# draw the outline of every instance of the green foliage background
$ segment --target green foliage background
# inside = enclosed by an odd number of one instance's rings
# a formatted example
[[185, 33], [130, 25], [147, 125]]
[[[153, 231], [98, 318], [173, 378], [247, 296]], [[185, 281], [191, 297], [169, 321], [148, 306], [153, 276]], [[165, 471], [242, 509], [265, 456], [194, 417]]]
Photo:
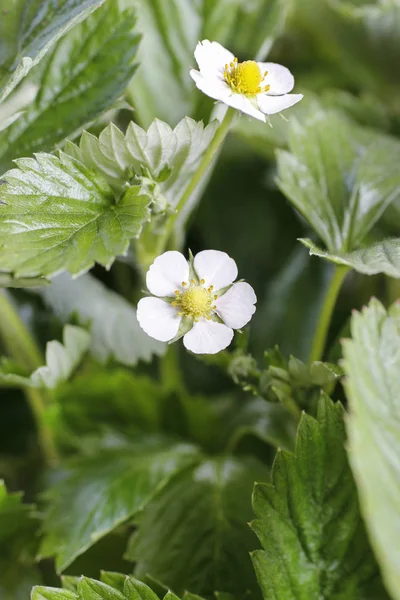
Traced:
[[[400, 380], [400, 319], [397, 301], [400, 291], [400, 6], [397, 0], [75, 0], [0, 0], [0, 480], [0, 600], [28, 600], [57, 600], [256, 599], [275, 600], [399, 600], [400, 596]], [[236, 260], [240, 275], [254, 287], [258, 299], [255, 317], [230, 350], [199, 360], [177, 344], [167, 347], [146, 336], [137, 325], [135, 306], [142, 294], [144, 271], [167, 242], [187, 252], [212, 248], [225, 251]], [[224, 44], [241, 59], [269, 60], [289, 66], [305, 99], [281, 115], [273, 115], [270, 126], [241, 115], [235, 119], [224, 146], [169, 228], [169, 219], [214, 137], [221, 108], [197, 90], [189, 76], [196, 41], [207, 38]], [[324, 312], [331, 297], [331, 314]]]

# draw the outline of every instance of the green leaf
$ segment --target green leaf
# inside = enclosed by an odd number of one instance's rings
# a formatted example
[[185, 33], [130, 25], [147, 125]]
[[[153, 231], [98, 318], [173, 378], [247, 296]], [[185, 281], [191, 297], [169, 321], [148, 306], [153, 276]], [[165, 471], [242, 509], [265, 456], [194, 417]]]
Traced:
[[0, 269], [21, 276], [49, 276], [65, 269], [76, 275], [88, 270], [97, 262], [109, 268], [117, 255], [126, 254], [131, 238], [139, 235], [142, 225], [149, 218], [148, 197], [142, 194], [139, 186], [130, 187], [117, 203], [109, 186], [101, 176], [62, 152], [59, 158], [40, 152], [35, 159], [24, 158], [15, 161], [18, 167], [7, 172], [4, 176], [6, 183], [0, 187], [0, 228], [2, 235], [0, 250]]
[[388, 205], [400, 196], [400, 177], [396, 157], [400, 150], [400, 142], [363, 130], [343, 117], [331, 112], [317, 111], [315, 115], [301, 124], [297, 120], [292, 121], [289, 141], [290, 153], [283, 151], [278, 152], [279, 186], [283, 192], [308, 221], [324, 242], [330, 252], [337, 253], [357, 248]]
[[157, 432], [163, 429], [162, 417], [165, 406], [165, 392], [160, 384], [145, 376], [137, 375], [121, 369], [116, 370], [92, 368], [81, 373], [74, 379], [57, 388], [54, 395], [54, 402], [57, 408], [52, 425], [54, 433], [59, 438], [60, 442], [79, 449], [83, 435], [98, 436], [107, 431], [116, 431], [130, 436], [134, 436]]
[[[280, 36], [284, 31], [287, 19], [293, 7], [293, 0], [242, 0], [237, 22], [240, 26], [236, 32], [232, 41], [235, 51], [239, 54], [247, 55], [255, 60], [264, 61], [269, 54], [276, 37]], [[210, 39], [220, 39], [217, 37], [210, 37]]]
[[[128, 576], [117, 573], [102, 573], [102, 582], [86, 577], [75, 578], [77, 583], [75, 591], [41, 586], [35, 587], [32, 591], [31, 600], [157, 600], [162, 597], [165, 600], [180, 600], [177, 596], [170, 591], [165, 594], [159, 595], [155, 594], [149, 586], [131, 576]], [[184, 600], [203, 600], [202, 598], [189, 593], [185, 593]], [[108, 581], [103, 581], [103, 576], [107, 576]], [[108, 578], [109, 574], [112, 578]]]
[[45, 535], [40, 552], [41, 557], [56, 556], [56, 567], [58, 572], [63, 571], [77, 557], [105, 535], [143, 509], [155, 494], [162, 489], [175, 474], [199, 460], [199, 453], [195, 447], [182, 444], [169, 444], [150, 440], [146, 443], [101, 451], [95, 457], [78, 460], [73, 463], [61, 481], [47, 492], [49, 508], [44, 524]]
[[72, 279], [68, 274], [64, 273], [53, 279], [50, 286], [39, 290], [41, 297], [63, 323], [67, 322], [72, 316], [76, 317], [82, 326], [90, 325], [91, 337], [90, 352], [97, 361], [104, 363], [112, 359], [128, 366], [136, 365], [139, 360], [150, 361], [154, 355], [162, 355], [165, 351], [166, 345], [156, 341], [143, 332], [138, 323], [135, 308], [117, 293], [109, 289], [102, 283], [89, 274], [85, 274], [77, 279]]
[[6, 9], [2, 9], [0, 21], [0, 102], [6, 98], [19, 82], [29, 71], [66, 32], [89, 15], [95, 9], [103, 4], [104, 0], [47, 0], [14, 0]]
[[33, 566], [36, 547], [36, 539], [38, 518], [34, 505], [22, 504], [22, 493], [8, 493], [4, 483], [0, 479], [0, 596], [2, 600], [25, 600], [28, 596], [31, 586], [40, 580], [40, 575]]
[[34, 101], [14, 123], [0, 134], [0, 173], [10, 167], [10, 161], [16, 157], [29, 155], [33, 152], [50, 150], [67, 136], [77, 133], [84, 126], [112, 105], [123, 92], [135, 70], [133, 63], [138, 45], [138, 36], [132, 31], [135, 24], [135, 14], [133, 10], [121, 11], [117, 2], [109, 2], [82, 23], [75, 27], [57, 43], [55, 47], [32, 73], [35, 81], [39, 80], [40, 90]]
[[343, 341], [344, 365], [347, 377], [346, 388], [350, 409], [350, 415], [347, 420], [349, 458], [359, 490], [362, 512], [366, 522], [372, 544], [381, 567], [384, 579], [393, 599], [400, 599], [400, 552], [397, 533], [400, 529], [399, 505], [400, 501], [400, 408], [399, 404], [400, 322], [400, 309], [398, 303], [387, 311], [377, 300], [371, 300], [370, 304], [360, 313], [353, 313], [351, 324], [352, 339]]
[[268, 402], [261, 398], [255, 398], [245, 402], [229, 424], [231, 428], [231, 435], [229, 443], [229, 448], [236, 448], [243, 440], [249, 436], [254, 436], [266, 443], [276, 447], [280, 447], [286, 450], [291, 450], [293, 449], [297, 424], [291, 413], [281, 404]]
[[78, 596], [84, 600], [125, 600], [126, 596], [114, 588], [104, 583], [83, 576], [78, 583]]
[[90, 341], [90, 335], [84, 330], [78, 327], [68, 325], [64, 328], [63, 335], [63, 344], [56, 340], [49, 342], [46, 347], [46, 366], [40, 367], [33, 372], [30, 377], [24, 377], [9, 372], [5, 373], [0, 369], [0, 383], [19, 385], [25, 387], [42, 388], [54, 388], [62, 382], [67, 380], [79, 364], [83, 356], [87, 352]]
[[[145, 584], [133, 578], [127, 578], [124, 585], [124, 596], [129, 600], [158, 600], [158, 596]], [[168, 596], [168, 592], [164, 599], [165, 600]]]
[[71, 591], [55, 588], [40, 586], [36, 586], [32, 589], [31, 600], [79, 600], [79, 596]]
[[[233, 592], [241, 598], [248, 589], [255, 591], [256, 587], [248, 552], [254, 545], [254, 538], [246, 523], [251, 514], [250, 497], [254, 480], [265, 478], [267, 471], [263, 465], [254, 460], [227, 458], [216, 458], [207, 460], [192, 470], [188, 470], [177, 477], [153, 500], [140, 517], [137, 532], [133, 534], [126, 557], [136, 562], [136, 574], [139, 578], [148, 573], [167, 584], [179, 594], [186, 588], [207, 596], [215, 589], [222, 589]], [[184, 561], [176, 559], [181, 555], [186, 557]]]
[[125, 135], [112, 123], [105, 128], [98, 138], [86, 132], [82, 135], [79, 148], [69, 143], [66, 150], [88, 167], [100, 172], [112, 187], [120, 191], [135, 174], [138, 178], [147, 177], [153, 190], [153, 201], [160, 203], [164, 199], [171, 207], [175, 207], [195, 170], [202, 156], [207, 149], [215, 133], [218, 124], [216, 120], [205, 127], [202, 122], [197, 122], [186, 116], [174, 129], [162, 121], [155, 119], [146, 132], [134, 122], [130, 123]]
[[101, 571], [100, 577], [101, 581], [114, 588], [122, 592], [123, 592], [126, 576], [120, 573], [104, 571]]
[[309, 250], [310, 255], [315, 255], [334, 263], [347, 266], [361, 273], [368, 275], [373, 275], [379, 273], [384, 273], [391, 277], [400, 278], [400, 238], [393, 238], [374, 243], [364, 248], [346, 253], [331, 253], [322, 249], [317, 246], [309, 239], [299, 239]]
[[335, 404], [326, 396], [322, 396], [319, 404], [317, 420], [303, 413], [299, 427], [295, 455], [284, 452], [278, 452], [272, 471], [272, 484], [256, 484], [253, 496], [253, 505], [257, 518], [251, 525], [259, 538], [263, 548], [254, 552], [252, 556], [254, 567], [265, 600], [308, 600], [315, 597], [324, 600], [350, 600], [368, 596], [368, 589], [373, 587], [376, 593], [375, 598], [384, 598], [385, 594], [377, 579], [377, 568], [360, 516], [356, 489], [346, 457], [343, 409], [340, 403]]
[[253, 318], [252, 339], [259, 351], [263, 352], [266, 347], [273, 347], [276, 343], [284, 355], [293, 354], [303, 360], [307, 360], [310, 352], [318, 318], [326, 292], [332, 276], [332, 266], [320, 261], [310, 261], [307, 251], [297, 244], [295, 248], [288, 258], [286, 263], [269, 284], [267, 294], [263, 301], [259, 301], [256, 313]]

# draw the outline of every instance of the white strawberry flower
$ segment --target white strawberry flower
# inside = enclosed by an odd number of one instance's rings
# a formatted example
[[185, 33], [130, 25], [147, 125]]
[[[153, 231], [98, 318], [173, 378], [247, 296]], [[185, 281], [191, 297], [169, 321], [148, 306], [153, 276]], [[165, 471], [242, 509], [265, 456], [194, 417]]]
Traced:
[[215, 41], [204, 40], [197, 44], [194, 55], [200, 70], [191, 69], [190, 74], [197, 86], [203, 93], [259, 120], [266, 122], [266, 116], [278, 113], [294, 105], [303, 98], [303, 94], [289, 94], [294, 86], [294, 78], [291, 72], [284, 66], [270, 62], [258, 62], [250, 60], [239, 63], [237, 58], [228, 50]]
[[214, 354], [226, 348], [232, 341], [235, 329], [240, 329], [249, 322], [255, 311], [256, 296], [252, 287], [243, 281], [235, 282], [238, 272], [236, 262], [224, 252], [213, 250], [204, 250], [188, 260], [178, 251], [168, 251], [157, 257], [147, 272], [146, 281], [148, 289], [153, 296], [144, 298], [139, 301], [137, 309], [137, 317], [140, 325], [147, 334], [157, 340], [165, 342], [175, 341], [183, 337], [184, 347], [197, 354]]

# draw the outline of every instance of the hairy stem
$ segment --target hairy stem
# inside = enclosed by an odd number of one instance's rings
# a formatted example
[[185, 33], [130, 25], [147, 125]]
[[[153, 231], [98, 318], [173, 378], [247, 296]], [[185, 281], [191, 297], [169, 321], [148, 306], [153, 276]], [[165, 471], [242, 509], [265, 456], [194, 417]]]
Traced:
[[334, 272], [324, 300], [320, 314], [314, 339], [309, 358], [309, 363], [320, 360], [322, 359], [326, 343], [326, 340], [335, 304], [343, 282], [348, 271], [348, 267], [342, 266], [337, 266]]
[[[0, 335], [5, 347], [13, 359], [22, 367], [30, 372], [43, 365], [44, 360], [38, 347], [13, 306], [6, 292], [0, 290]], [[53, 465], [58, 461], [58, 457], [51, 430], [46, 421], [46, 393], [41, 390], [25, 388], [25, 393], [33, 415], [36, 424], [39, 441], [44, 459], [48, 465]]]

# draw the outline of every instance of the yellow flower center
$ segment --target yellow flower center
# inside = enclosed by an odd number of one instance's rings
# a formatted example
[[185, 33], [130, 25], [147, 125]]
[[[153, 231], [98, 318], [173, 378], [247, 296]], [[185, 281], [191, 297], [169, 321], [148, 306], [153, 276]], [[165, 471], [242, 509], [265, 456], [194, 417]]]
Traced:
[[263, 81], [268, 72], [262, 73], [258, 65], [255, 61], [245, 61], [239, 64], [237, 58], [235, 58], [229, 65], [225, 64], [224, 76], [225, 80], [234, 92], [248, 96], [253, 96], [269, 90], [270, 86], [268, 85], [262, 86]]
[[[218, 297], [212, 294], [213, 286], [207, 288], [203, 287], [205, 281], [202, 279], [199, 286], [193, 279], [190, 283], [190, 287], [182, 292], [178, 290], [175, 291], [176, 299], [172, 304], [180, 309], [178, 315], [191, 317], [197, 322], [201, 316], [211, 320], [212, 312], [215, 309], [214, 300]], [[185, 287], [189, 284], [183, 281], [181, 286]]]

